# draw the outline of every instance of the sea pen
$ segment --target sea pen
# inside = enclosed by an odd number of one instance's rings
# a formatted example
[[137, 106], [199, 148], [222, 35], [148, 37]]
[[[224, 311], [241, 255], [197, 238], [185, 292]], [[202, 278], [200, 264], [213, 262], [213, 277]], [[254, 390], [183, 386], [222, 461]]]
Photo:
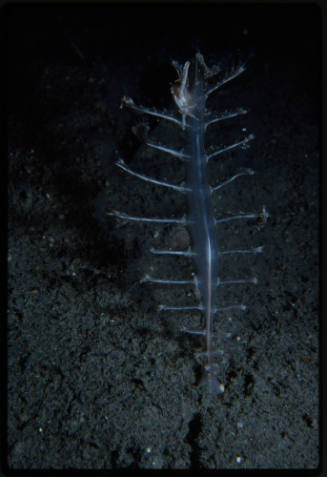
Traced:
[[183, 66], [173, 61], [178, 77], [171, 88], [171, 92], [181, 117], [174, 116], [138, 105], [129, 97], [122, 98], [122, 104], [142, 113], [171, 122], [180, 128], [185, 134], [185, 147], [181, 150], [148, 141], [145, 142], [149, 147], [166, 153], [183, 162], [186, 168], [186, 184], [180, 185], [160, 181], [132, 170], [120, 158], [116, 164], [124, 171], [144, 181], [177, 191], [187, 196], [189, 212], [186, 217], [176, 218], [136, 217], [112, 209], [108, 214], [126, 220], [159, 224], [178, 224], [188, 227], [191, 233], [191, 245], [187, 250], [151, 249], [154, 255], [167, 255], [184, 256], [194, 260], [197, 272], [192, 280], [174, 280], [157, 278], [146, 275], [142, 281], [163, 285], [194, 285], [195, 293], [199, 303], [194, 306], [185, 306], [181, 307], [160, 305], [159, 311], [181, 311], [200, 310], [206, 319], [203, 329], [195, 330], [183, 328], [184, 332], [197, 335], [202, 335], [205, 339], [205, 355], [204, 377], [208, 384], [210, 391], [217, 395], [224, 391], [224, 384], [218, 381], [218, 364], [214, 360], [215, 351], [213, 347], [214, 327], [214, 316], [220, 312], [235, 309], [244, 310], [248, 308], [243, 304], [233, 304], [221, 308], [216, 301], [216, 290], [218, 286], [249, 283], [258, 283], [256, 278], [222, 281], [220, 277], [219, 256], [229, 254], [262, 253], [262, 246], [247, 250], [219, 250], [219, 225], [225, 222], [242, 219], [260, 219], [266, 222], [268, 214], [264, 205], [259, 213], [242, 214], [216, 219], [213, 212], [212, 195], [241, 176], [254, 174], [253, 169], [243, 169], [225, 181], [215, 186], [209, 184], [207, 168], [208, 162], [237, 147], [245, 147], [255, 136], [251, 134], [232, 144], [208, 153], [205, 143], [207, 127], [214, 127], [217, 122], [248, 113], [244, 108], [212, 115], [207, 109], [206, 104], [207, 98], [228, 82], [239, 76], [245, 69], [244, 65], [240, 65], [225, 75], [221, 75], [221, 68], [217, 66], [209, 68], [206, 64], [202, 55], [197, 52], [193, 65], [192, 86], [190, 78], [191, 62], [187, 61]]

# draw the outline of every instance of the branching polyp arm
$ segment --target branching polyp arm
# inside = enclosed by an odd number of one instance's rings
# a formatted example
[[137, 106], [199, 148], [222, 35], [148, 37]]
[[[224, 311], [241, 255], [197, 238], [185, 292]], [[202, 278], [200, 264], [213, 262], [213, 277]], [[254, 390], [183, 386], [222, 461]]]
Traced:
[[163, 119], [165, 119], [175, 123], [183, 129], [184, 129], [185, 125], [183, 122], [172, 116], [167, 115], [145, 107], [136, 105], [132, 99], [132, 98], [127, 97], [125, 95], [122, 99], [122, 102], [121, 109], [124, 105], [139, 112]]
[[116, 163], [117, 166], [126, 172], [146, 182], [148, 182], [153, 184], [162, 186], [173, 189], [173, 190], [184, 193], [190, 191], [190, 189], [182, 186], [179, 186], [165, 182], [157, 180], [147, 176], [138, 173], [127, 167], [126, 163], [121, 159], [119, 159]]
[[252, 175], [255, 173], [254, 170], [250, 169], [246, 169], [242, 171], [241, 171], [233, 176], [232, 177], [216, 186], [212, 187], [211, 186], [211, 191], [214, 192], [220, 189], [233, 181], [237, 178], [244, 175]]
[[216, 220], [216, 224], [227, 222], [234, 220], [243, 219], [260, 219], [263, 223], [267, 222], [269, 215], [265, 206], [264, 205], [262, 209], [263, 210], [258, 213], [248, 214], [244, 214], [232, 216]]
[[233, 111], [227, 111], [216, 116], [212, 117], [205, 124], [205, 128], [209, 127], [208, 126], [220, 121], [236, 117], [240, 115], [244, 115], [248, 112], [246, 109], [242, 108], [238, 108], [237, 110]]
[[131, 221], [139, 222], [156, 223], [160, 223], [165, 224], [165, 223], [186, 225], [187, 223], [185, 218], [184, 217], [180, 219], [160, 218], [154, 218], [140, 217], [132, 216], [116, 210], [111, 210], [105, 213], [107, 214], [107, 215], [116, 217], [120, 219]]
[[220, 149], [208, 155], [207, 156], [207, 160], [209, 160], [216, 156], [233, 149], [239, 146], [243, 146], [247, 144], [249, 141], [254, 139], [254, 134], [250, 134], [250, 135], [246, 137], [242, 140], [231, 145]]
[[150, 147], [160, 151], [165, 152], [183, 161], [189, 159], [191, 155], [183, 153], [182, 151], [178, 151], [161, 145], [148, 142], [145, 143]]
[[216, 85], [209, 89], [206, 94], [207, 97], [212, 93], [228, 82], [234, 79], [244, 72], [246, 68], [245, 67], [244, 65], [240, 65], [238, 68], [233, 71], [230, 75], [225, 77], [217, 83], [216, 84]]

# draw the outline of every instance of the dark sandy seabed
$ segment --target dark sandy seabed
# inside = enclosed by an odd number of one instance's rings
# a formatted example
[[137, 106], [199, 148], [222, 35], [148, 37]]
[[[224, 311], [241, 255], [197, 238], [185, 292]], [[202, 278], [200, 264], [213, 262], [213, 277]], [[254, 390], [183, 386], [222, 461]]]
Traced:
[[[13, 9], [7, 11], [9, 30], [9, 180], [8, 275], [9, 279], [8, 334], [8, 466], [12, 469], [113, 469], [117, 468], [196, 469], [316, 469], [319, 463], [318, 349], [319, 339], [318, 269], [320, 72], [319, 11], [313, 7], [207, 7], [122, 8], [73, 8]], [[218, 361], [225, 392], [214, 399], [207, 395], [206, 387], [200, 385], [201, 367], [193, 355], [203, 350], [201, 339], [180, 333], [181, 327], [200, 328], [200, 316], [195, 313], [157, 313], [158, 304], [195, 304], [192, 287], [163, 287], [139, 283], [145, 272], [159, 278], [192, 278], [192, 263], [184, 258], [158, 258], [148, 253], [151, 247], [179, 246], [184, 234], [174, 226], [126, 223], [105, 215], [110, 208], [141, 216], [178, 217], [187, 211], [183, 196], [129, 177], [113, 165], [120, 155], [132, 169], [179, 184], [184, 178], [183, 164], [147, 149], [138, 137], [146, 125], [150, 137], [174, 148], [180, 139], [174, 127], [119, 108], [121, 96], [130, 95], [138, 104], [174, 112], [169, 86], [177, 78], [170, 60], [189, 60], [200, 49], [209, 64], [220, 63], [228, 69], [248, 58], [247, 71], [215, 95], [208, 106], [217, 111], [243, 106], [250, 114], [225, 122], [210, 133], [208, 140], [211, 146], [229, 145], [243, 136], [242, 127], [256, 136], [249, 149], [234, 151], [211, 164], [212, 183], [218, 183], [244, 167], [255, 168], [256, 175], [241, 177], [216, 195], [214, 205], [217, 217], [257, 211], [265, 204], [271, 216], [266, 224], [251, 220], [221, 225], [217, 232], [220, 249], [264, 247], [264, 254], [220, 258], [222, 280], [257, 276], [259, 285], [226, 286], [217, 291], [218, 305], [245, 303], [249, 311], [218, 315], [216, 322]]]

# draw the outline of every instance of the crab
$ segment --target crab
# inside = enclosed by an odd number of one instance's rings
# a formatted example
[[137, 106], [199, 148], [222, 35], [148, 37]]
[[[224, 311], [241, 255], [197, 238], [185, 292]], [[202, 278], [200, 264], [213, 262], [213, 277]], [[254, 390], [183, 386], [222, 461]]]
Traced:
[[183, 66], [183, 67], [174, 60], [172, 63], [176, 70], [178, 75], [178, 78], [173, 85], [170, 90], [176, 104], [182, 116], [183, 128], [185, 128], [187, 116], [194, 118], [192, 112], [195, 106], [191, 94], [187, 88], [188, 78], [188, 74], [190, 63], [188, 60]]

